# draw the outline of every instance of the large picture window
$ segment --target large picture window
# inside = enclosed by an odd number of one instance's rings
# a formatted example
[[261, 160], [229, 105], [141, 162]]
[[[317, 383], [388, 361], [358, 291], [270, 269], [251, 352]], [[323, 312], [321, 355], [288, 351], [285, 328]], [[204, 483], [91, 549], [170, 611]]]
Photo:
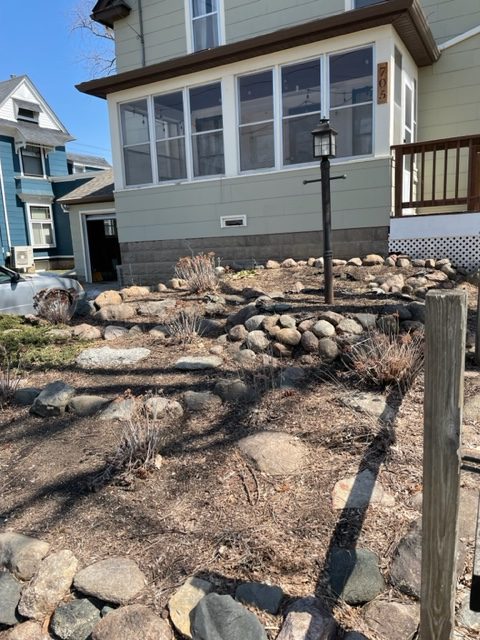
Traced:
[[219, 4], [222, 0], [187, 0], [191, 3], [190, 7], [192, 24], [192, 35], [193, 51], [198, 51], [212, 48], [220, 45], [220, 27]]
[[46, 206], [28, 205], [29, 215], [29, 221], [31, 232], [31, 244], [36, 248], [40, 248], [55, 247], [55, 237], [51, 206]]

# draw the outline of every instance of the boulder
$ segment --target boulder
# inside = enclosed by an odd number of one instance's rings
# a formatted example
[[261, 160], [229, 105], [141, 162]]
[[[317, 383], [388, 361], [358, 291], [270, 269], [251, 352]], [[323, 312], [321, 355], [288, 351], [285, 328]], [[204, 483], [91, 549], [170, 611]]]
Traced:
[[109, 603], [126, 604], [139, 594], [145, 585], [145, 577], [134, 561], [128, 558], [115, 556], [97, 562], [83, 569], [76, 574], [74, 580], [74, 586], [77, 590], [86, 595], [95, 597]]
[[363, 266], [370, 266], [383, 265], [385, 261], [383, 257], [377, 254], [370, 254], [363, 258], [362, 262]]
[[363, 328], [361, 324], [352, 318], [346, 318], [338, 324], [336, 328], [336, 332], [341, 335], [359, 335], [363, 332]]
[[463, 598], [462, 602], [456, 617], [457, 623], [465, 627], [470, 630], [478, 632], [480, 631], [480, 613], [470, 609], [470, 596], [468, 595]]
[[142, 316], [156, 316], [157, 321], [162, 322], [169, 319], [173, 310], [176, 308], [176, 301], [173, 299], [166, 299], [164, 300], [160, 300], [150, 301], [137, 305], [137, 313]]
[[248, 605], [275, 615], [278, 613], [283, 596], [283, 592], [281, 588], [276, 586], [272, 586], [267, 584], [251, 582], [242, 584], [238, 586], [235, 592], [235, 598], [244, 604]]
[[275, 333], [275, 340], [285, 345], [290, 346], [295, 346], [299, 344], [301, 340], [302, 334], [294, 328], [284, 328]]
[[5, 640], [51, 640], [51, 636], [43, 631], [42, 626], [38, 623], [34, 621], [27, 621], [12, 628], [8, 634]]
[[110, 612], [97, 623], [94, 628], [92, 634], [92, 640], [173, 640], [172, 630], [167, 622], [156, 615], [150, 609], [143, 605], [137, 604], [123, 607]]
[[269, 347], [270, 343], [268, 338], [263, 331], [259, 330], [255, 330], [248, 333], [245, 341], [247, 348], [257, 353], [264, 351]]
[[357, 313], [353, 315], [354, 319], [360, 323], [364, 330], [369, 331], [375, 330], [377, 317], [376, 314], [370, 313]]
[[220, 398], [215, 394], [209, 391], [203, 392], [188, 391], [184, 393], [183, 398], [187, 409], [191, 411], [206, 411], [218, 408], [222, 404]]
[[72, 337], [72, 333], [71, 329], [65, 329], [55, 328], [46, 332], [45, 336], [53, 342], [66, 342]]
[[284, 314], [279, 317], [279, 323], [281, 327], [286, 328], [293, 328], [293, 330], [296, 326], [296, 321], [294, 317], [289, 315]]
[[190, 577], [170, 598], [168, 602], [170, 617], [174, 626], [179, 633], [188, 638], [192, 638], [191, 629], [191, 614], [202, 598], [212, 591], [213, 585], [209, 582], [196, 577]]
[[295, 474], [300, 473], [306, 466], [306, 462], [308, 451], [301, 441], [287, 433], [268, 431], [263, 431], [247, 437], [240, 440], [237, 444], [242, 453], [252, 460], [258, 469], [270, 475], [277, 476]]
[[191, 627], [193, 640], [268, 640], [265, 631], [256, 616], [227, 595], [219, 595], [215, 593], [210, 593], [201, 599], [199, 603], [192, 612], [192, 622]]
[[76, 359], [76, 364], [83, 369], [115, 369], [126, 366], [135, 364], [145, 359], [150, 355], [151, 351], [145, 348], [115, 349], [108, 347], [103, 347], [99, 348], [90, 348], [82, 351]]
[[30, 409], [30, 413], [43, 417], [58, 416], [64, 414], [67, 405], [76, 392], [74, 388], [62, 381], [55, 381], [47, 385], [35, 399]]
[[364, 618], [366, 623], [371, 630], [380, 637], [384, 637], [390, 640], [410, 640], [415, 636], [418, 627], [420, 614], [418, 605], [412, 604], [405, 604], [397, 602], [377, 601], [372, 601], [364, 608]]
[[100, 309], [106, 306], [115, 305], [120, 305], [122, 302], [122, 297], [118, 291], [109, 290], [101, 293], [95, 298], [94, 303], [97, 308]]
[[252, 391], [245, 382], [238, 378], [235, 379], [221, 380], [217, 382], [214, 388], [214, 393], [226, 402], [235, 402], [247, 400], [253, 395]]
[[411, 267], [411, 263], [409, 259], [405, 257], [399, 257], [398, 259], [397, 257], [396, 266], [398, 268], [407, 268]]
[[108, 399], [100, 396], [92, 395], [80, 395], [71, 399], [68, 405], [68, 410], [73, 413], [79, 416], [90, 416], [95, 414], [106, 405], [109, 401]]
[[41, 389], [32, 387], [26, 387], [15, 390], [13, 401], [20, 406], [30, 406], [41, 392]]
[[292, 268], [297, 266], [297, 262], [291, 258], [287, 258], [289, 259], [285, 259], [281, 264], [281, 267], [288, 268]]
[[366, 469], [356, 475], [347, 477], [340, 480], [335, 484], [332, 494], [332, 498], [333, 508], [338, 510], [349, 509], [365, 509], [370, 505], [377, 505], [385, 507], [393, 507], [395, 504], [394, 496], [385, 492], [375, 475], [370, 470]]
[[120, 397], [115, 399], [102, 410], [97, 419], [104, 421], [107, 420], [118, 420], [122, 421], [131, 419], [136, 411], [136, 402], [134, 398], [126, 397]]
[[352, 258], [347, 261], [347, 265], [361, 267], [363, 263], [361, 258], [357, 257], [353, 257], [355, 258]]
[[22, 587], [23, 585], [10, 573], [6, 571], [0, 571], [0, 629], [2, 625], [11, 626], [15, 625], [21, 620], [17, 613], [17, 608], [20, 598]]
[[280, 263], [276, 261], [272, 260], [268, 260], [265, 265], [265, 268], [268, 269], [276, 269], [280, 268]]
[[247, 319], [245, 323], [245, 328], [247, 332], [255, 331], [256, 330], [260, 329], [264, 320], [266, 316], [261, 314], [259, 315], [255, 315]]
[[328, 322], [334, 326], [335, 327], [342, 321], [346, 318], [342, 315], [333, 311], [326, 311], [319, 314], [319, 320], [324, 320]]
[[[145, 286], [139, 286], [133, 285], [133, 286], [122, 288], [119, 292], [122, 300], [132, 300], [145, 298], [150, 296], [150, 288]], [[166, 288], [163, 284], [164, 290], [166, 290]], [[160, 291], [161, 289], [156, 288]]]
[[[234, 326], [229, 330], [228, 335], [229, 339], [235, 342], [237, 341], [242, 342], [247, 338], [248, 332], [244, 325], [240, 324]], [[254, 318], [259, 316], [253, 316]]]
[[167, 282], [167, 286], [168, 288], [176, 290], [183, 289], [187, 288], [187, 283], [184, 279], [178, 278], [172, 278]]
[[179, 420], [183, 415], [183, 409], [179, 402], [159, 396], [152, 396], [145, 401], [144, 406], [149, 416], [156, 420], [162, 417], [165, 417]]
[[72, 336], [80, 340], [94, 340], [102, 338], [102, 332], [98, 327], [85, 323], [73, 327]]
[[256, 356], [255, 352], [249, 349], [243, 349], [235, 353], [232, 358], [236, 363], [242, 367], [246, 367], [246, 368], [250, 367], [254, 365], [256, 361]]
[[319, 338], [330, 337], [335, 335], [335, 328], [329, 321], [325, 320], [320, 320], [316, 322], [312, 328], [312, 332]]
[[378, 596], [385, 588], [385, 582], [379, 570], [379, 560], [371, 550], [358, 548], [352, 550], [334, 547], [331, 551], [328, 561], [329, 584], [333, 592], [348, 604], [357, 605], [369, 602]]
[[40, 621], [50, 614], [69, 591], [79, 562], [70, 550], [63, 550], [47, 556], [40, 564], [36, 573], [28, 585], [23, 589], [18, 608], [19, 613], [25, 617]]
[[292, 349], [288, 346], [279, 342], [273, 342], [271, 346], [272, 351], [272, 355], [278, 358], [292, 358]]
[[255, 303], [251, 303], [230, 314], [227, 318], [226, 325], [230, 328], [236, 325], [244, 325], [246, 321], [251, 317], [258, 314], [258, 309]]
[[128, 329], [120, 326], [108, 325], [104, 331], [104, 339], [108, 341], [113, 340], [124, 337], [128, 334]]
[[289, 608], [284, 623], [276, 640], [335, 640], [337, 637], [337, 626], [333, 617], [325, 609], [320, 600], [313, 597], [307, 597], [295, 601]]
[[311, 331], [306, 330], [302, 335], [301, 342], [302, 348], [308, 353], [313, 353], [318, 351], [319, 341], [315, 334]]
[[30, 580], [33, 576], [42, 560], [46, 555], [50, 548], [50, 544], [44, 541], [13, 532], [0, 533], [0, 566], [6, 568], [18, 578], [24, 580]]
[[318, 351], [321, 359], [327, 362], [331, 362], [337, 358], [340, 352], [337, 343], [333, 339], [326, 337], [319, 340], [319, 346]]
[[356, 392], [340, 397], [340, 402], [346, 406], [354, 410], [385, 422], [389, 422], [393, 420], [395, 416], [395, 410], [387, 403], [387, 399], [382, 394], [373, 392]]
[[136, 314], [136, 309], [135, 305], [125, 303], [120, 304], [108, 305], [101, 308], [94, 315], [95, 319], [105, 322], [110, 321], [124, 321], [132, 319]]
[[400, 541], [393, 554], [393, 558], [390, 570], [390, 576], [392, 584], [398, 589], [406, 594], [416, 598], [420, 598], [421, 574], [421, 519], [414, 522], [407, 533]]
[[55, 610], [52, 620], [51, 627], [56, 636], [64, 640], [89, 640], [92, 631], [94, 627], [101, 618], [100, 610], [88, 599], [78, 599], [67, 603], [61, 604]]
[[217, 369], [221, 367], [223, 362], [221, 358], [217, 356], [185, 356], [176, 361], [175, 365], [175, 369], [189, 371], [198, 370]]

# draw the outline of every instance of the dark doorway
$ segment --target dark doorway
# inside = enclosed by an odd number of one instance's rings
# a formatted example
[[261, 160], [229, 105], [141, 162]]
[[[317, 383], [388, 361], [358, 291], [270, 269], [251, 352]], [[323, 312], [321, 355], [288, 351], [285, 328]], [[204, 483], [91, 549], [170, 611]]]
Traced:
[[117, 231], [116, 221], [114, 217], [102, 218], [94, 216], [87, 217], [86, 221], [92, 282], [113, 281], [117, 280], [117, 271], [116, 267], [121, 263], [121, 257]]

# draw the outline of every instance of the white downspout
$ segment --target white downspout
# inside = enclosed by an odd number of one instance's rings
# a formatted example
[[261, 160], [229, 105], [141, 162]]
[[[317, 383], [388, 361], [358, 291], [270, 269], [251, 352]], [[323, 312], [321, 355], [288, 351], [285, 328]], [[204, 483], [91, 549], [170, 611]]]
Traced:
[[5, 190], [4, 183], [4, 179], [2, 165], [0, 158], [0, 189], [2, 196], [2, 203], [3, 207], [6, 232], [7, 237], [6, 238], [8, 246], [7, 251], [10, 252], [11, 250], [11, 239], [7, 208]]

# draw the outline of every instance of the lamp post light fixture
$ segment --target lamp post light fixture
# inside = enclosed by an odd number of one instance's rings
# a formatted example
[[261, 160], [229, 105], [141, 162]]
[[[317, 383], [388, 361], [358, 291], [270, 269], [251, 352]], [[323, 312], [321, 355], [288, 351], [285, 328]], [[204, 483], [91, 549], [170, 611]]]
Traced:
[[333, 292], [333, 276], [332, 265], [333, 253], [332, 249], [331, 210], [331, 202], [330, 181], [333, 179], [342, 179], [347, 176], [330, 177], [330, 159], [336, 156], [336, 140], [337, 132], [331, 127], [328, 119], [322, 119], [317, 127], [311, 132], [313, 137], [313, 158], [321, 160], [320, 164], [321, 176], [320, 180], [305, 180], [304, 184], [321, 181], [322, 199], [323, 243], [324, 271], [324, 279], [325, 285], [324, 290], [325, 304], [332, 304], [334, 299]]

